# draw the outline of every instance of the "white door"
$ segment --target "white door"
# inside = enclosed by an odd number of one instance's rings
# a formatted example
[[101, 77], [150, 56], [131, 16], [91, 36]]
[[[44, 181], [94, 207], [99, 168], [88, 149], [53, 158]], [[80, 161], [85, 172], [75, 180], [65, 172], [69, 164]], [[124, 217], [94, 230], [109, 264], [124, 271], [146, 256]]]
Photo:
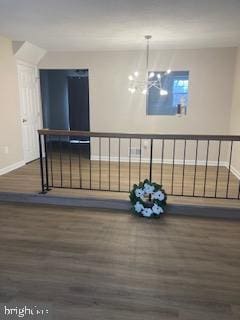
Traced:
[[38, 158], [39, 157], [38, 140], [38, 135], [37, 130], [41, 128], [42, 126], [41, 105], [40, 94], [39, 75], [37, 67], [23, 63], [17, 63], [18, 75], [19, 86], [20, 104], [20, 109], [22, 129], [23, 143], [24, 158], [25, 162], [29, 162]]

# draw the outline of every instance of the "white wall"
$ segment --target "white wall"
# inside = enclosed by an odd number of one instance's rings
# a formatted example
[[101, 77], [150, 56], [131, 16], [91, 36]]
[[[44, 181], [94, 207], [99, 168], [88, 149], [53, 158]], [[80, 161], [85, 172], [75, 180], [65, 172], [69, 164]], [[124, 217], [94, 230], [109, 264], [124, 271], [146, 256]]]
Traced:
[[235, 73], [233, 89], [232, 107], [231, 111], [230, 128], [230, 133], [233, 134], [240, 134], [240, 48], [238, 48], [237, 53], [236, 60]]
[[[240, 135], [240, 48], [238, 48], [237, 55], [235, 73], [234, 83], [233, 90], [232, 109], [231, 109], [230, 130], [229, 134], [236, 135]], [[235, 142], [235, 147], [233, 151], [232, 166], [233, 171], [240, 177], [240, 143], [236, 144]]]
[[0, 37], [0, 115], [0, 174], [1, 174], [22, 164], [23, 157], [22, 148], [19, 102], [18, 90], [17, 73], [15, 57], [14, 57], [12, 49], [12, 42], [8, 39]]

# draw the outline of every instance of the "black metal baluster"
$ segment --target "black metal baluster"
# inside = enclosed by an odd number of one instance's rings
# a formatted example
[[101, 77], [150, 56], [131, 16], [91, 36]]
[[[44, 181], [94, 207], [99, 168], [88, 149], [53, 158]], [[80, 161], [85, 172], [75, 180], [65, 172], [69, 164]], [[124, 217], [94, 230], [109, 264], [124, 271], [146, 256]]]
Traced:
[[79, 148], [78, 151], [78, 159], [79, 175], [79, 186], [81, 190], [82, 188], [82, 179], [81, 164], [81, 144], [79, 144], [78, 147]]
[[198, 140], [196, 140], [196, 145], [195, 160], [194, 173], [193, 188], [193, 196], [195, 196], [196, 180], [197, 165], [198, 155]]
[[40, 162], [40, 166], [41, 182], [41, 192], [39, 193], [43, 194], [47, 192], [45, 190], [44, 177], [43, 160], [42, 143], [42, 138], [40, 134], [38, 135], [39, 141], [39, 150]]
[[141, 180], [141, 167], [142, 153], [142, 149], [141, 151], [142, 147], [142, 140], [140, 137], [140, 152], [139, 167], [139, 183]]
[[160, 181], [162, 182], [160, 182], [162, 186], [163, 176], [163, 170], [164, 156], [164, 147], [165, 141], [163, 138], [162, 143], [162, 148], [161, 163], [161, 180]]
[[131, 185], [131, 137], [129, 140], [129, 191], [130, 193]]
[[209, 140], [207, 140], [207, 147], [206, 162], [205, 169], [204, 184], [204, 190], [203, 195], [205, 198], [206, 192], [206, 186], [207, 174], [208, 164], [209, 148]]
[[50, 148], [50, 163], [51, 179], [51, 186], [54, 187], [53, 170], [53, 139], [52, 141], [51, 136], [49, 136]]
[[231, 169], [232, 154], [233, 146], [233, 141], [231, 141], [230, 154], [229, 164], [228, 171], [227, 187], [226, 192], [226, 198], [228, 198], [229, 188], [230, 177]]
[[99, 137], [99, 190], [101, 190], [101, 137]]
[[153, 139], [151, 139], [150, 142], [150, 161], [149, 176], [149, 181], [152, 182], [152, 178], [153, 162]]
[[60, 165], [60, 174], [61, 188], [63, 187], [63, 179], [62, 164], [62, 140], [60, 135], [59, 137], [59, 149]]
[[121, 155], [120, 157], [121, 150], [121, 140], [119, 137], [118, 142], [119, 149], [118, 152], [118, 190], [120, 193], [120, 188], [121, 184], [120, 179], [120, 169], [121, 171], [120, 166]]
[[[90, 190], [92, 190], [92, 167], [91, 152], [91, 144], [90, 142], [89, 153], [89, 177], [90, 181], [89, 186], [90, 184]], [[89, 139], [90, 141], [90, 136]]]
[[182, 181], [182, 196], [184, 193], [184, 185], [185, 175], [185, 171], [186, 155], [186, 138], [184, 141], [184, 153], [183, 166]]
[[70, 188], [72, 188], [72, 146], [70, 141], [68, 141], [69, 149], [69, 161], [70, 177]]
[[48, 152], [47, 137], [48, 136], [44, 135], [44, 140], [45, 156], [45, 167], [46, 183], [46, 189], [47, 191], [51, 190], [49, 188], [49, 178], [48, 163]]
[[171, 189], [171, 193], [173, 196], [173, 191], [174, 177], [175, 162], [175, 149], [176, 141], [174, 138], [173, 145], [173, 160], [172, 175], [172, 182]]
[[110, 191], [111, 181], [110, 183], [111, 175], [111, 145], [110, 136], [108, 140], [109, 140], [109, 171], [108, 169], [109, 175], [109, 180], [108, 178], [109, 184], [109, 188], [108, 188]]
[[[150, 161], [149, 176], [149, 181], [152, 182], [152, 178], [153, 162], [153, 139], [151, 139], [150, 142]], [[149, 196], [149, 201], [151, 201], [152, 197], [150, 193]]]
[[215, 199], [217, 196], [218, 183], [219, 171], [220, 156], [221, 154], [221, 142], [222, 142], [220, 139], [218, 149], [218, 153], [217, 168], [216, 176], [215, 189]]

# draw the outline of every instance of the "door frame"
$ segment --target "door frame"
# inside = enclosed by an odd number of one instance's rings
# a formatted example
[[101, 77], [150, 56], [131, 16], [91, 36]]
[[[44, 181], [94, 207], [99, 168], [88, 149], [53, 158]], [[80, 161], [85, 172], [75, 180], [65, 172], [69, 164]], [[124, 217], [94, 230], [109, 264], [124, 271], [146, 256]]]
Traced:
[[[22, 117], [22, 113], [20, 95], [20, 80], [21, 82], [19, 75], [18, 68], [22, 66], [34, 68], [35, 73], [36, 87], [37, 100], [39, 115], [39, 121], [38, 125], [39, 129], [43, 128], [43, 123], [42, 104], [41, 98], [40, 83], [40, 79], [39, 70], [38, 66], [34, 64], [28, 63], [19, 59], [16, 60], [16, 64], [18, 83], [19, 105], [19, 117], [21, 128], [22, 142], [23, 160], [25, 164], [29, 161], [26, 161], [26, 156], [24, 152], [24, 137], [23, 132]], [[39, 154], [36, 159], [35, 160], [39, 158]], [[38, 150], [38, 144], [36, 147], [37, 147]]]

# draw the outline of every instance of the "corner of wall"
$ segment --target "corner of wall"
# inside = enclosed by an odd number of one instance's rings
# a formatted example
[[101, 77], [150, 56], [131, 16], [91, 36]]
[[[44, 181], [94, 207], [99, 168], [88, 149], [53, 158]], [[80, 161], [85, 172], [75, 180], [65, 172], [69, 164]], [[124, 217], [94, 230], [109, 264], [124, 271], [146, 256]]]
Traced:
[[23, 160], [22, 140], [21, 131], [20, 120], [19, 101], [18, 84], [16, 62], [13, 52], [12, 41], [0, 36], [0, 45], [1, 57], [4, 58], [0, 60], [0, 83], [1, 87], [0, 94], [0, 108], [1, 112], [0, 123], [0, 166], [1, 174], [8, 171], [12, 167], [18, 166]]
[[[235, 73], [233, 85], [232, 97], [232, 101], [230, 114], [229, 133], [229, 134], [234, 135], [240, 135], [240, 46], [237, 50], [235, 65]], [[239, 179], [240, 175], [240, 142], [235, 142], [235, 147], [232, 159], [231, 169], [232, 173], [234, 173], [237, 178]]]

